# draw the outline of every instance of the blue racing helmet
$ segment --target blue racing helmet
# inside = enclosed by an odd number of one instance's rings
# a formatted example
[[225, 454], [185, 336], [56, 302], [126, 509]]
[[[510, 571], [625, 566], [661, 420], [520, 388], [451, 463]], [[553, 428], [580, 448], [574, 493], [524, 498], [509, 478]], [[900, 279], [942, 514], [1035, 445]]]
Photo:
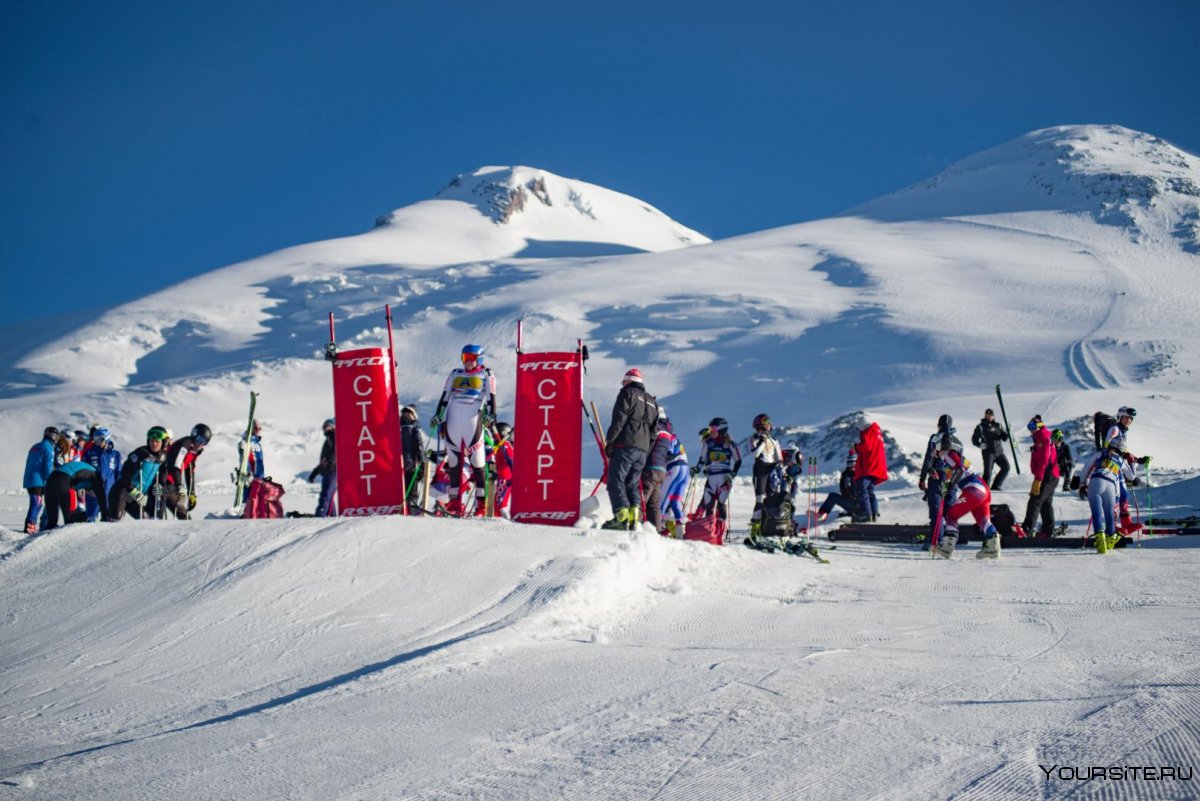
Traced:
[[474, 344], [469, 344], [463, 347], [461, 354], [461, 360], [465, 366], [469, 361], [481, 366], [484, 364], [484, 352], [482, 346]]

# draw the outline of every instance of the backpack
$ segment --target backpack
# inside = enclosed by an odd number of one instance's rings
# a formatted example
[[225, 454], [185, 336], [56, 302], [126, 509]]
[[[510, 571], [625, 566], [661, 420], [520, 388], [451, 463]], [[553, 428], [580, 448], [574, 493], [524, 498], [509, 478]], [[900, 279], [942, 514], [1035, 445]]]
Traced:
[[1006, 537], [1010, 537], [1014, 535], [1014, 527], [1016, 524], [1016, 517], [1007, 504], [994, 504], [990, 506], [990, 512], [991, 520], [1001, 536]]
[[270, 480], [257, 478], [250, 481], [248, 497], [243, 509], [243, 519], [264, 519], [283, 518], [284, 512], [280, 499], [285, 491], [281, 485]]
[[1094, 426], [1094, 439], [1097, 452], [1105, 446], [1104, 439], [1108, 431], [1113, 427], [1118, 425], [1117, 419], [1099, 410], [1094, 416], [1093, 420]]
[[776, 493], [768, 496], [764, 501], [761, 512], [761, 533], [766, 536], [789, 536], [793, 533], [794, 525], [793, 517], [794, 513], [794, 505], [787, 493]]

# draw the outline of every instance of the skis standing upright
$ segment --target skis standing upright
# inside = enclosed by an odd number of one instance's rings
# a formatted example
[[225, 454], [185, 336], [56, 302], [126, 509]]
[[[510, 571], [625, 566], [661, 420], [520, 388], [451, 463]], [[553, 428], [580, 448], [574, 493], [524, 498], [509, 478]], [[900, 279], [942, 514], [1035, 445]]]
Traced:
[[258, 393], [250, 391], [250, 400], [248, 422], [244, 436], [241, 441], [241, 453], [239, 459], [239, 466], [234, 476], [235, 490], [234, 506], [238, 508], [242, 504], [244, 491], [249, 482], [247, 473], [250, 455], [250, 447], [253, 434], [253, 425]]
[[1015, 448], [1015, 443], [1006, 413], [1002, 396], [1000, 383], [995, 388], [1001, 410], [1006, 432], [1009, 438], [1010, 447], [1013, 457], [1013, 466], [1017, 474], [1021, 474], [1019, 465], [1020, 461], [1017, 456]]

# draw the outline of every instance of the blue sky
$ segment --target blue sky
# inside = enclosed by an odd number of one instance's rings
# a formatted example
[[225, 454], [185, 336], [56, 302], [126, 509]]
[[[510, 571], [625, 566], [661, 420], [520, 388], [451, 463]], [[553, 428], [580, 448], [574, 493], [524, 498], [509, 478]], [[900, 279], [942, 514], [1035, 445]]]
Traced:
[[367, 230], [380, 213], [432, 196], [453, 175], [487, 164], [527, 164], [633, 194], [714, 239], [825, 216], [933, 174], [951, 162], [1039, 127], [1074, 123], [1117, 123], [1156, 134], [1194, 153], [1200, 152], [1199, 3], [1191, 2], [754, 2], [439, 2], [360, 0], [340, 2], [211, 2], [8, 3], [0, 20], [0, 257], [7, 280], [0, 301], [3, 323], [110, 306], [217, 267], [289, 245]]

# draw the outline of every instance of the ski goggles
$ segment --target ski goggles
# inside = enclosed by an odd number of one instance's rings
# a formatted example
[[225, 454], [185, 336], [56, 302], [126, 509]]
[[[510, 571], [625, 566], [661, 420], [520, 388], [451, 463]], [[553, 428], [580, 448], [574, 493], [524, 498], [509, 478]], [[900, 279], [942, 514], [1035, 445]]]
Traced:
[[196, 435], [193, 439], [194, 444], [198, 447], [203, 447], [209, 442], [208, 438], [201, 435]]

